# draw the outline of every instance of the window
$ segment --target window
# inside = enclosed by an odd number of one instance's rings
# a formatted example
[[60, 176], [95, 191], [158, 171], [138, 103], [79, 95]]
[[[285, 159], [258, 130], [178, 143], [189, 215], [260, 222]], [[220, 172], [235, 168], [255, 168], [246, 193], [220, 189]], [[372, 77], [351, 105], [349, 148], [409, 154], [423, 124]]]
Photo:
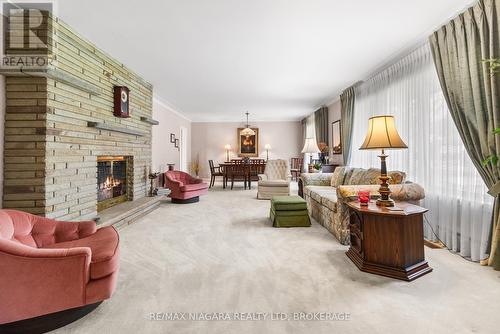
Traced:
[[[401, 170], [407, 172], [407, 179], [424, 186], [426, 197], [421, 204], [430, 210], [426, 216], [434, 231], [449, 248], [476, 261], [487, 257], [493, 198], [487, 194], [487, 189], [469, 157], [460, 138], [447, 107], [434, 66], [429, 45], [425, 44], [404, 58], [357, 87], [354, 116], [353, 139], [351, 165], [357, 167], [380, 167], [380, 161], [375, 151], [358, 151], [365, 136], [369, 117], [384, 114], [394, 115], [399, 133], [408, 146], [406, 150], [386, 151], [389, 155], [387, 160], [388, 170]], [[427, 238], [435, 239], [429, 226], [424, 223], [424, 230]]]

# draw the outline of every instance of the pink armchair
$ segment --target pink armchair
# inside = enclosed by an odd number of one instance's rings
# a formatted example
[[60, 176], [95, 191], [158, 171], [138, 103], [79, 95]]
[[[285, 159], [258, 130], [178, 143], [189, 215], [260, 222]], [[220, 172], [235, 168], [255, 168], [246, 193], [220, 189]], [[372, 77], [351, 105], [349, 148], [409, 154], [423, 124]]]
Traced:
[[[119, 235], [113, 227], [104, 227], [97, 230], [95, 221], [65, 222], [44, 218], [20, 211], [0, 209], [0, 332], [13, 325], [25, 323], [30, 320], [22, 320], [37, 317], [39, 323], [40, 315], [47, 315], [64, 310], [73, 309], [83, 316], [104, 300], [110, 298], [115, 289], [119, 263]], [[76, 320], [75, 315], [67, 315], [72, 321]], [[89, 311], [82, 311], [85, 307]]]
[[199, 202], [199, 196], [208, 193], [208, 184], [204, 183], [201, 179], [195, 178], [191, 176], [187, 173], [180, 171], [166, 171], [165, 174], [166, 185], [171, 191], [170, 195], [168, 196], [172, 198], [172, 203], [182, 203], [180, 204]]

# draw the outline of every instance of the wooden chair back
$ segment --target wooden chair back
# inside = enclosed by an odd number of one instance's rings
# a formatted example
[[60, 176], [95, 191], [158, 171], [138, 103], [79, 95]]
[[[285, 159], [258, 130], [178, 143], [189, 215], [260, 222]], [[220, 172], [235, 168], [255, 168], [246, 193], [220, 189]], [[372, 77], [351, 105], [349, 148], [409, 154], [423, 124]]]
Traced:
[[209, 166], [211, 174], [214, 174], [215, 172], [215, 168], [213, 160], [208, 160], [209, 164]]
[[303, 158], [291, 158], [291, 165], [290, 163], [291, 169], [298, 170], [296, 169], [301, 170], [302, 168], [303, 162]]

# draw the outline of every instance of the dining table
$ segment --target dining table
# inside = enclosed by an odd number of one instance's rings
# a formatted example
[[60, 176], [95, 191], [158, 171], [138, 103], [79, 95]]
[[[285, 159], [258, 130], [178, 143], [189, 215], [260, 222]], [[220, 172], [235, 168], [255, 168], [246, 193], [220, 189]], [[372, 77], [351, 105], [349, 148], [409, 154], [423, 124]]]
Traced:
[[219, 163], [220, 168], [223, 173], [223, 189], [227, 188], [227, 183], [231, 175], [230, 175], [232, 168], [236, 166], [240, 166], [244, 171], [245, 178], [245, 182], [248, 182], [249, 187], [251, 190], [251, 181], [258, 181], [258, 174], [263, 174], [266, 164], [266, 160], [256, 159], [252, 159], [248, 161], [235, 160]]

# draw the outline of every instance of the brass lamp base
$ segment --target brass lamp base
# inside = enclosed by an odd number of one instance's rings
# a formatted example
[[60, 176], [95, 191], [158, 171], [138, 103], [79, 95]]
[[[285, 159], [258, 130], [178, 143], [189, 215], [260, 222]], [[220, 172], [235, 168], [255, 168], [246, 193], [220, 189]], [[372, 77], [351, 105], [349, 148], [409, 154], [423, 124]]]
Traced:
[[379, 155], [381, 161], [381, 175], [379, 178], [381, 181], [381, 185], [379, 189], [379, 192], [381, 196], [376, 202], [376, 206], [390, 207], [395, 207], [395, 202], [389, 197], [391, 192], [389, 188], [389, 184], [386, 182], [391, 178], [387, 174], [386, 162], [385, 160], [387, 156], [383, 149], [381, 155]]
[[378, 206], [387, 207], [393, 207], [395, 206], [395, 202], [391, 199], [390, 198], [388, 199], [379, 199], [376, 201], [376, 205]]

